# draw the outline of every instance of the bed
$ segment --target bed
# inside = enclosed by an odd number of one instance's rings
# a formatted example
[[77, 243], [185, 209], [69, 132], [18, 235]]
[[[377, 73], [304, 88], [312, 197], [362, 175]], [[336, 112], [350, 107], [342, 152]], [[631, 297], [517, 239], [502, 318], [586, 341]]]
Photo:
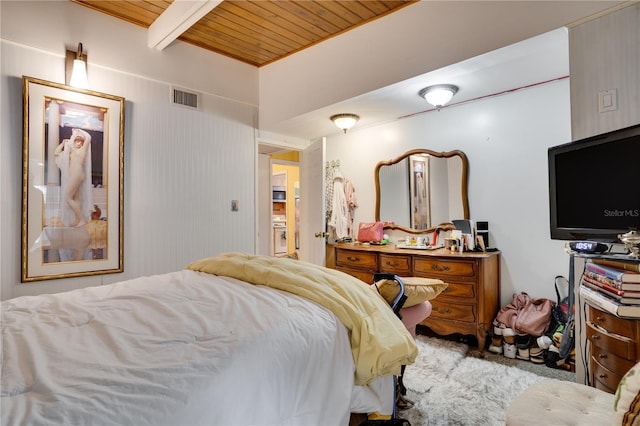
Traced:
[[393, 376], [402, 365], [412, 363], [418, 353], [410, 335], [381, 298], [357, 280], [339, 272], [298, 261], [237, 253], [226, 253], [193, 263], [184, 270], [57, 294], [21, 297], [2, 302], [1, 425], [47, 424], [190, 425], [348, 425], [350, 412], [392, 413]]

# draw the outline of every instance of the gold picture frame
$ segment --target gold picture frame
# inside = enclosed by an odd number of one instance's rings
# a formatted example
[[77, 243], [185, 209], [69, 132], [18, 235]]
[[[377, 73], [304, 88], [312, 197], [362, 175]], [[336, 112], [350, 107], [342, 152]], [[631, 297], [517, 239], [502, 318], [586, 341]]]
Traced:
[[22, 282], [36, 281], [123, 272], [123, 242], [124, 98], [24, 76], [23, 81], [23, 181], [22, 204]]

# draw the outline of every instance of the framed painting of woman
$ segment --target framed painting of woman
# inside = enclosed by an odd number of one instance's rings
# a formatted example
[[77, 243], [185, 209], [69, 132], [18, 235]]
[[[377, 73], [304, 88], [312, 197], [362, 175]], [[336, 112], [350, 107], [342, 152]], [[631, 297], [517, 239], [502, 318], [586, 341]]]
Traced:
[[23, 77], [23, 186], [22, 209], [22, 282], [121, 272], [123, 268], [123, 188], [124, 98], [88, 90], [79, 89], [30, 77]]

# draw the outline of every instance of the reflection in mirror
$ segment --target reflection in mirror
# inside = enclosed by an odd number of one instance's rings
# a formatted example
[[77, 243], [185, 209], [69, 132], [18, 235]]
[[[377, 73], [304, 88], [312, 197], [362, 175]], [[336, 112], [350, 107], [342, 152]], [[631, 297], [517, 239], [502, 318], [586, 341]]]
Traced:
[[425, 154], [417, 154], [409, 156], [409, 180], [410, 196], [409, 200], [410, 206], [410, 227], [419, 230], [428, 229], [431, 225], [431, 208], [430, 204], [431, 192], [429, 187], [430, 177], [430, 156]]
[[395, 159], [378, 163], [375, 169], [376, 201], [376, 221], [395, 222], [387, 228], [398, 229], [413, 233], [424, 233], [431, 232], [437, 227], [454, 219], [469, 219], [469, 213], [467, 187], [468, 179], [468, 161], [466, 155], [460, 151], [439, 152], [423, 149], [415, 149], [407, 152]]
[[380, 183], [380, 187], [389, 189], [382, 191], [379, 195], [380, 200], [379, 215], [380, 218], [393, 218], [397, 225], [406, 227], [410, 227], [410, 207], [408, 201], [410, 198], [409, 186], [407, 178], [408, 169], [408, 160], [406, 158], [399, 162], [379, 169], [378, 178]]

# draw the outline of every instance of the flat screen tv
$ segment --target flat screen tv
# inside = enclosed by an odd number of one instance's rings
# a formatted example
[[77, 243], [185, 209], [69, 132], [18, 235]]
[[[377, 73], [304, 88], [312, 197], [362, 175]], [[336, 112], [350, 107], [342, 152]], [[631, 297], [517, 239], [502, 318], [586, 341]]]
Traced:
[[585, 240], [611, 243], [620, 242], [617, 236], [633, 229], [640, 229], [640, 125], [627, 128], [553, 147], [548, 149], [550, 217], [551, 238], [559, 240]]

